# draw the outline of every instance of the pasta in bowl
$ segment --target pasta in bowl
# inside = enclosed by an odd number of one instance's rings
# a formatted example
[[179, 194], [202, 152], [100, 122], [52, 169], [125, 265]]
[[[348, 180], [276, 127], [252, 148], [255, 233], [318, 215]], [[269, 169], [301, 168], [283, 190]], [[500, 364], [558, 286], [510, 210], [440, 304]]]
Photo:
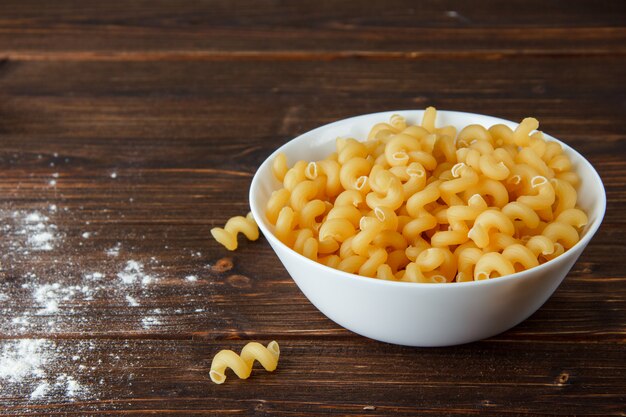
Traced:
[[359, 116], [330, 124], [304, 134], [282, 146], [261, 165], [251, 184], [250, 201], [254, 219], [300, 289], [319, 310], [342, 326], [370, 338], [393, 343], [418, 346], [438, 346], [458, 344], [485, 338], [513, 327], [537, 310], [557, 288], [601, 223], [605, 208], [605, 194], [599, 175], [583, 157], [556, 139], [537, 131], [537, 122], [529, 117], [519, 124], [483, 115], [428, 109], [424, 111], [398, 111]]

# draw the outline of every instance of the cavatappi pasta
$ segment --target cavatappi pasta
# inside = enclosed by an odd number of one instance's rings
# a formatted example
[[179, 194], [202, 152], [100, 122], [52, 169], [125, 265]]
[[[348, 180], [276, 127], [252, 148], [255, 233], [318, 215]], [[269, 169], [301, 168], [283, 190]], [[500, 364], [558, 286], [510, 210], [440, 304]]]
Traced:
[[216, 227], [211, 229], [211, 233], [215, 240], [229, 250], [233, 251], [237, 249], [238, 246], [237, 237], [239, 233], [243, 233], [248, 239], [254, 241], [259, 238], [259, 229], [250, 211], [245, 217], [241, 216], [236, 216], [229, 219], [223, 228]]
[[306, 257], [333, 268], [367, 277], [389, 280], [430, 283], [461, 282], [494, 278], [534, 267], [563, 253], [579, 240], [581, 230], [587, 223], [587, 214], [576, 206], [579, 178], [559, 144], [545, 140], [534, 118], [525, 118], [514, 131], [501, 123], [487, 128], [476, 124], [467, 126], [459, 132], [452, 126], [436, 127], [436, 110], [429, 106], [420, 125], [409, 125], [403, 117], [394, 114], [389, 122], [375, 124], [364, 142], [349, 138], [337, 138], [335, 152], [320, 161], [297, 161], [290, 167], [284, 154], [278, 154], [271, 170], [283, 187], [273, 192], [266, 206], [266, 215], [278, 239]]
[[226, 379], [225, 372], [228, 367], [241, 379], [246, 379], [250, 376], [253, 366], [255, 360], [259, 362], [267, 371], [271, 372], [275, 370], [277, 366], [280, 353], [279, 345], [276, 341], [272, 341], [266, 347], [257, 342], [250, 342], [243, 347], [240, 356], [231, 350], [222, 350], [215, 355], [212, 361], [210, 372], [210, 377], [213, 382], [217, 384], [222, 384]]

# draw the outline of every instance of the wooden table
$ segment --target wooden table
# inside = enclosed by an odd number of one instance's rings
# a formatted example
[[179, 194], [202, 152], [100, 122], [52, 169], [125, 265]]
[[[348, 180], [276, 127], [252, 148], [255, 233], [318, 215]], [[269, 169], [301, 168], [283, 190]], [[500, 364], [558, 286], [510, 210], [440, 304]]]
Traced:
[[[626, 7], [623, 2], [461, 1], [310, 2], [262, 1], [157, 1], [107, 2], [6, 0], [0, 6], [0, 228], [0, 415], [84, 415], [161, 413], [175, 415], [470, 415], [624, 415], [626, 411], [625, 310], [626, 112]], [[535, 315], [513, 329], [488, 340], [450, 348], [410, 348], [376, 342], [344, 330], [317, 311], [299, 291], [263, 238], [230, 254], [210, 238], [209, 229], [248, 209], [248, 188], [255, 169], [277, 146], [316, 126], [353, 115], [392, 109], [423, 108], [429, 105], [519, 120], [527, 116], [538, 117], [545, 131], [571, 144], [594, 164], [604, 180], [609, 203], [603, 226], [557, 292]], [[257, 370], [248, 381], [230, 377], [224, 385], [214, 385], [207, 376], [212, 357], [221, 348], [239, 349], [249, 340], [279, 341], [283, 352], [275, 374]]]

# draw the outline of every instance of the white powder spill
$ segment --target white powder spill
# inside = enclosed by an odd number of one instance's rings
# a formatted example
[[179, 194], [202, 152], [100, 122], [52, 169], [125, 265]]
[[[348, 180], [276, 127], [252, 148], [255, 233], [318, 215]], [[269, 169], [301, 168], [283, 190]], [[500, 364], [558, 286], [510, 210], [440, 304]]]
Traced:
[[11, 249], [25, 254], [31, 251], [48, 251], [53, 249], [59, 237], [56, 225], [49, 222], [49, 218], [38, 211], [27, 211], [17, 210], [8, 214], [5, 212], [0, 212], [0, 218], [3, 222], [2, 227], [3, 237], [9, 241]]
[[142, 319], [142, 323], [143, 327], [147, 329], [148, 328], [162, 324], [160, 320], [156, 317], [152, 316], [147, 316]]
[[[66, 353], [68, 346], [58, 346], [55, 342], [42, 339], [19, 339], [21, 340], [0, 342], [2, 347], [0, 351], [0, 387], [5, 391], [9, 389], [16, 390], [31, 401], [43, 400], [51, 396], [68, 398], [69, 400], [93, 398], [91, 391], [88, 387], [82, 384], [77, 375], [85, 375], [85, 366], [81, 370], [80, 365], [71, 365]], [[88, 345], [90, 350], [93, 346], [92, 342], [80, 341], [72, 344], [72, 349], [76, 349], [81, 353]], [[66, 370], [75, 370], [79, 371], [75, 375], [69, 374]], [[56, 370], [63, 367], [63, 371]], [[72, 359], [78, 355], [74, 355]]]
[[2, 353], [0, 357], [0, 379], [5, 379], [14, 382], [18, 382], [27, 377], [40, 377], [45, 375], [43, 367], [49, 359], [44, 353], [53, 343], [42, 339], [22, 339], [18, 341], [3, 345]]
[[80, 285], [62, 286], [58, 283], [37, 285], [26, 284], [27, 288], [33, 288], [32, 296], [35, 301], [40, 304], [43, 308], [37, 312], [37, 315], [50, 315], [59, 311], [59, 303], [62, 301], [71, 301], [79, 295], [83, 300], [89, 300], [93, 299], [94, 293], [101, 289], [92, 287], [85, 285]]
[[118, 278], [125, 284], [130, 285], [140, 281], [144, 285], [152, 283], [155, 279], [155, 277], [144, 272], [144, 266], [143, 264], [133, 260], [129, 260], [131, 261], [127, 261], [125, 268], [117, 274]]
[[101, 280], [104, 276], [102, 273], [98, 272], [94, 272], [92, 273], [88, 273], [83, 275], [83, 278], [86, 280], [93, 281], [97, 281]]
[[108, 256], [113, 257], [117, 257], [119, 254], [121, 248], [121, 244], [119, 241], [116, 245], [106, 250], [107, 257]]
[[[0, 333], [10, 339], [0, 339], [0, 392], [5, 396], [39, 404], [50, 401], [63, 402], [98, 399], [105, 383], [93, 376], [114, 361], [124, 361], [132, 355], [122, 356], [123, 347], [118, 347], [108, 361], [92, 355], [101, 355], [99, 343], [86, 340], [54, 340], [58, 334], [90, 334], [110, 327], [116, 331], [156, 331], [167, 322], [169, 315], [206, 311], [218, 317], [218, 310], [204, 308], [207, 288], [198, 285], [162, 286], [157, 291], [172, 291], [171, 295], [182, 296], [187, 301], [175, 307], [152, 308], [144, 313], [143, 307], [155, 304], [158, 283], [169, 266], [155, 257], [144, 254], [126, 242], [111, 242], [97, 249], [101, 256], [94, 256], [93, 247], [102, 242], [95, 240], [82, 248], [83, 240], [97, 235], [107, 237], [106, 230], [63, 230], [56, 227], [71, 223], [79, 227], [97, 222], [86, 217], [87, 210], [73, 218], [70, 208], [48, 203], [36, 210], [0, 209], [0, 262], [4, 270], [12, 272], [0, 284]], [[180, 254], [197, 261], [202, 253], [185, 248]], [[177, 278], [190, 283], [200, 280], [197, 275], [183, 274]], [[29, 334], [48, 339], [21, 339]], [[118, 310], [124, 314], [117, 314], [112, 310]]]
[[29, 324], [29, 321], [27, 316], [19, 316], [21, 317], [16, 317], [12, 318], [11, 322], [14, 324], [27, 325]]
[[[35, 234], [29, 235], [28, 239], [28, 243], [33, 246], [34, 249], [39, 250], [51, 250], [52, 246], [51, 242], [55, 236], [50, 232], [45, 231]], [[41, 227], [41, 224], [37, 225]]]
[[60, 287], [60, 283], [55, 283], [51, 285], [47, 284], [43, 285], [36, 288], [33, 292], [33, 297], [35, 301], [44, 306], [45, 307], [36, 314], [42, 314], [42, 315], [54, 313], [58, 311], [58, 306], [59, 296], [56, 291], [58, 291]]
[[39, 399], [45, 396], [48, 392], [50, 388], [50, 384], [46, 382], [42, 382], [34, 389], [30, 395], [30, 399], [33, 400]]
[[66, 385], [66, 390], [67, 396], [72, 398], [84, 392], [85, 388], [78, 383], [72, 376], [68, 376], [64, 374], [57, 379], [58, 382], [60, 377], [61, 382], [65, 381]]
[[46, 218], [48, 217], [43, 216], [38, 212], [31, 212], [24, 217], [24, 221], [28, 223], [36, 223], [41, 222], [48, 219]]
[[50, 180], [49, 183], [50, 186], [56, 186], [57, 182], [56, 180]]
[[58, 311], [58, 304], [59, 303], [54, 300], [48, 300], [45, 305], [44, 309], [39, 311], [38, 314], [43, 315], [47, 315], [55, 313]]
[[135, 298], [129, 295], [126, 295], [126, 301], [127, 301], [129, 306], [134, 307], [140, 306], [140, 305]]
[[110, 174], [110, 177], [113, 179], [117, 178], [117, 174], [118, 173], [114, 172]]

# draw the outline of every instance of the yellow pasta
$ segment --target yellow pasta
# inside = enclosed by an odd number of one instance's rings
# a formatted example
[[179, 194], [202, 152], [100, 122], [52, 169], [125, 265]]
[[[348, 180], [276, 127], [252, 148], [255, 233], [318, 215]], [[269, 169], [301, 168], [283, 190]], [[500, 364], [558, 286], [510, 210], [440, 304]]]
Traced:
[[535, 118], [526, 118], [514, 129], [500, 124], [488, 127], [472, 124], [458, 131], [452, 126], [436, 127], [437, 111], [430, 106], [425, 112], [421, 123], [412, 125], [402, 116], [394, 114], [388, 122], [374, 125], [364, 143], [352, 138], [336, 139], [336, 151], [325, 159], [314, 161], [297, 161], [289, 168], [284, 155], [279, 154], [273, 162], [272, 173], [283, 187], [271, 194], [266, 207], [267, 218], [278, 238], [299, 253], [326, 266], [367, 277], [385, 280], [428, 283], [463, 282], [494, 278], [531, 268], [555, 258], [575, 244], [588, 221], [586, 213], [578, 207], [576, 186], [581, 181], [559, 143], [546, 141]]
[[246, 217], [238, 216], [233, 217], [228, 220], [224, 228], [212, 228], [210, 232], [217, 242], [221, 244], [229, 250], [233, 251], [238, 248], [237, 237], [238, 233], [243, 233], [249, 240], [256, 241], [259, 237], [259, 229], [251, 213], [248, 213]]
[[384, 169], [376, 164], [372, 169], [370, 175], [370, 186], [373, 191], [366, 195], [366, 204], [372, 209], [383, 206], [396, 210], [404, 203], [404, 190], [401, 182], [399, 178], [389, 171]]
[[480, 248], [486, 247], [489, 243], [491, 237], [490, 232], [494, 229], [507, 235], [512, 236], [515, 230], [513, 222], [501, 211], [490, 209], [482, 212], [476, 219], [472, 228], [468, 233], [468, 237]]
[[228, 367], [241, 379], [246, 379], [250, 376], [255, 359], [264, 367], [266, 371], [273, 372], [277, 367], [280, 354], [279, 344], [275, 341], [271, 341], [266, 347], [257, 342], [250, 342], [246, 344], [239, 355], [231, 350], [222, 350], [215, 355], [212, 361], [210, 372], [210, 377], [213, 382], [217, 384], [221, 384], [225, 382], [226, 378], [225, 372]]
[[275, 177], [279, 181], [283, 181], [286, 174], [288, 170], [288, 166], [287, 162], [286, 155], [280, 152], [275, 158], [272, 165], [272, 171]]
[[365, 194], [369, 191], [368, 176], [371, 169], [371, 164], [364, 158], [357, 157], [350, 160], [341, 166], [339, 174], [340, 182], [345, 190], [356, 190]]
[[500, 276], [511, 274], [515, 272], [513, 265], [503, 254], [495, 252], [489, 252], [480, 256], [475, 266], [474, 279], [477, 280], [482, 280], [492, 278], [492, 274], [496, 273]]
[[291, 194], [285, 187], [279, 190], [273, 191], [270, 197], [266, 206], [266, 216], [271, 224], [275, 225], [277, 221], [280, 212], [289, 202]]

